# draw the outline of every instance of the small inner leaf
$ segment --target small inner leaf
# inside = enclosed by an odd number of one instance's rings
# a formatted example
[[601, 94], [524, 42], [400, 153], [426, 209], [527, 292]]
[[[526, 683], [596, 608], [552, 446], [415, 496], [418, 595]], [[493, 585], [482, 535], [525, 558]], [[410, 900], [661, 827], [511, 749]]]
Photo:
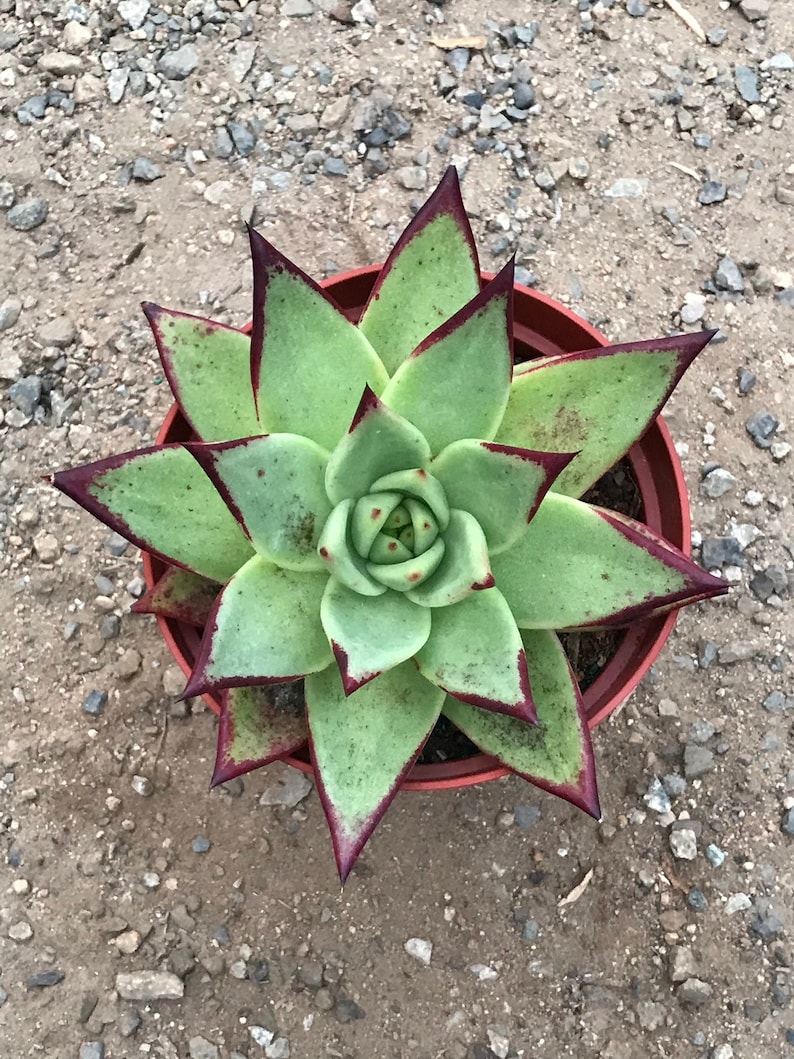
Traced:
[[380, 490], [389, 491], [393, 490], [402, 494], [406, 499], [413, 498], [424, 502], [430, 510], [441, 530], [445, 530], [449, 520], [449, 506], [446, 499], [443, 487], [439, 481], [422, 468], [414, 468], [383, 476], [372, 483], [372, 492]]
[[384, 563], [368, 562], [365, 567], [369, 573], [378, 583], [399, 592], [404, 592], [421, 584], [434, 573], [442, 559], [445, 551], [445, 542], [440, 536], [424, 553], [393, 565]]
[[379, 491], [368, 494], [355, 502], [350, 520], [350, 533], [354, 549], [363, 560], [367, 558], [373, 543], [384, 527], [392, 512], [403, 501], [400, 492]]
[[375, 580], [367, 571], [365, 562], [353, 544], [351, 526], [353, 512], [356, 501], [348, 499], [337, 505], [327, 519], [318, 544], [318, 553], [333, 576], [353, 591], [366, 595], [375, 596], [386, 591], [386, 586]]

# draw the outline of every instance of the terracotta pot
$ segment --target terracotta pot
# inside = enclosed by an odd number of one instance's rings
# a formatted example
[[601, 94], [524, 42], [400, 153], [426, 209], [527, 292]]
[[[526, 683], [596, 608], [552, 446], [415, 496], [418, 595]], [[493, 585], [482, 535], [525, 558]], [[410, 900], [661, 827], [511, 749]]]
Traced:
[[[665, 423], [660, 417], [628, 453], [642, 498], [644, 523], [689, 555], [690, 547], [689, 503], [681, 466]], [[623, 633], [616, 652], [583, 695], [590, 728], [595, 727], [625, 701], [655, 661], [672, 630], [678, 613], [674, 611], [664, 616], [637, 622]], [[514, 305], [515, 323], [515, 355], [517, 361], [608, 345], [603, 335], [573, 312], [540, 293], [517, 285]], [[493, 758], [482, 753], [463, 760], [440, 764], [416, 765], [403, 784], [403, 790], [428, 790], [464, 786], [502, 777], [509, 772]], [[376, 265], [335, 276], [322, 283], [353, 321], [360, 316], [379, 269]], [[190, 673], [200, 645], [200, 630], [167, 618], [157, 617], [158, 624], [171, 653], [186, 675]], [[176, 406], [172, 406], [158, 434], [157, 443], [188, 441], [192, 432]], [[143, 558], [145, 579], [149, 588], [165, 570], [165, 564], [144, 552]], [[311, 772], [307, 751], [287, 759], [296, 768]], [[209, 694], [203, 698], [217, 714], [220, 710], [219, 701]]]

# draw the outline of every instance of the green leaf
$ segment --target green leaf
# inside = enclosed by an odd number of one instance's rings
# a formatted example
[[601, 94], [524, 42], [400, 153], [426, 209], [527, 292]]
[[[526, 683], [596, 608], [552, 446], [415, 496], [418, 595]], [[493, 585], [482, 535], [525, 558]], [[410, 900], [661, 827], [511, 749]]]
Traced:
[[339, 672], [334, 667], [307, 677], [305, 687], [312, 759], [315, 769], [319, 795], [330, 826], [339, 873], [343, 884], [357, 858], [417, 757], [439, 714], [444, 697], [443, 693], [420, 676], [410, 661], [386, 672], [351, 695], [346, 696]]
[[323, 570], [323, 562], [316, 552], [320, 535], [332, 508], [325, 491], [325, 475], [328, 453], [310, 439], [292, 434], [271, 434], [258, 437], [211, 445], [191, 444], [186, 446], [213, 482], [230, 509], [240, 521], [257, 552], [276, 565], [292, 570]]
[[203, 627], [222, 586], [217, 582], [177, 567], [169, 567], [152, 588], [129, 608], [134, 613], [153, 614], [163, 617], [167, 617], [199, 627]]
[[493, 574], [520, 628], [561, 629], [608, 624], [626, 624], [655, 611], [726, 591], [725, 583], [710, 575], [642, 524], [559, 494], [549, 492], [521, 539], [510, 549], [492, 558]]
[[512, 370], [512, 307], [514, 266], [512, 261], [475, 298], [422, 342], [406, 361], [402, 363], [382, 393], [384, 402], [415, 425], [427, 439], [434, 454], [460, 438], [493, 439], [502, 420], [509, 396]]
[[504, 598], [496, 587], [470, 595], [459, 603], [433, 609], [431, 632], [426, 644], [417, 653], [415, 660], [423, 676], [455, 697], [486, 709], [509, 714], [531, 722], [535, 722], [535, 710], [530, 691], [524, 650], [520, 634]]
[[449, 525], [444, 535], [445, 552], [434, 573], [423, 582], [408, 592], [409, 599], [423, 607], [444, 607], [462, 600], [473, 592], [493, 587], [494, 582], [491, 572], [485, 536], [476, 519], [468, 512], [452, 509]]
[[550, 451], [580, 451], [576, 459], [559, 475], [552, 489], [577, 498], [613, 466], [646, 431], [689, 365], [716, 332], [709, 332], [617, 345], [531, 362], [517, 369], [504, 417], [495, 438], [500, 443]]
[[350, 322], [326, 293], [311, 279], [257, 233], [249, 229], [254, 270], [254, 308], [251, 347], [251, 377], [263, 432], [293, 433], [308, 437], [330, 452], [347, 431], [366, 385], [379, 394], [389, 379], [384, 366], [360, 329]]
[[407, 498], [412, 497], [425, 503], [434, 516], [440, 530], [445, 531], [449, 520], [449, 507], [442, 487], [439, 481], [422, 468], [412, 468], [383, 476], [372, 483], [371, 490], [374, 493], [381, 491], [397, 491]]
[[495, 554], [513, 544], [525, 531], [529, 521], [557, 475], [574, 457], [570, 454], [544, 453], [467, 439], [455, 442], [443, 450], [432, 462], [430, 469], [443, 486], [450, 505], [472, 513], [484, 532], [490, 553]]
[[250, 436], [261, 432], [250, 380], [250, 337], [242, 332], [213, 321], [160, 307], [151, 303], [144, 303], [143, 310], [150, 324], [170, 386], [185, 417], [199, 438], [205, 441], [218, 441]]
[[253, 549], [233, 516], [205, 473], [181, 445], [153, 447], [112, 457], [55, 474], [52, 483], [105, 524], [143, 549], [165, 560], [219, 582], [225, 582], [253, 555]]
[[379, 354], [389, 373], [393, 374], [409, 354], [433, 331], [475, 297], [480, 288], [478, 258], [474, 240], [462, 200], [456, 171], [450, 166], [433, 194], [416, 214], [395, 245], [378, 278], [360, 322], [360, 327]]
[[352, 542], [351, 521], [356, 502], [352, 498], [343, 501], [336, 506], [327, 520], [319, 540], [318, 553], [330, 573], [339, 581], [354, 591], [365, 595], [376, 596], [386, 591], [386, 586], [378, 582], [368, 573], [365, 562], [357, 552]]
[[211, 783], [212, 787], [280, 759], [291, 753], [307, 742], [308, 731], [304, 709], [294, 712], [282, 703], [284, 685], [261, 687], [242, 687], [228, 689], [223, 695], [219, 725], [216, 761]]
[[294, 572], [277, 567], [255, 555], [232, 579], [224, 589], [208, 622], [193, 672], [185, 692], [187, 698], [218, 688], [290, 681], [324, 668], [331, 663], [333, 656], [320, 620], [320, 604], [328, 579], [325, 573]]
[[529, 725], [519, 720], [480, 709], [448, 697], [444, 705], [444, 714], [482, 750], [533, 784], [574, 804], [598, 819], [601, 815], [597, 791], [592, 745], [579, 691], [558, 639], [553, 633], [544, 631], [527, 631], [522, 634], [540, 726]]
[[357, 499], [369, 492], [371, 483], [376, 479], [392, 472], [425, 465], [430, 460], [430, 448], [423, 436], [413, 425], [383, 404], [370, 388], [366, 388], [349, 429], [331, 454], [326, 473], [326, 491], [334, 505], [347, 498]]
[[434, 574], [442, 560], [445, 552], [445, 541], [439, 537], [426, 551], [402, 562], [395, 563], [367, 562], [366, 567], [369, 574], [379, 583], [398, 592], [403, 592], [413, 587], [417, 587]]
[[384, 671], [388, 670], [412, 657], [428, 638], [431, 622], [429, 611], [410, 602], [404, 594], [389, 591], [377, 597], [358, 595], [331, 577], [325, 591], [321, 607], [321, 619], [339, 666], [345, 691], [350, 694]]

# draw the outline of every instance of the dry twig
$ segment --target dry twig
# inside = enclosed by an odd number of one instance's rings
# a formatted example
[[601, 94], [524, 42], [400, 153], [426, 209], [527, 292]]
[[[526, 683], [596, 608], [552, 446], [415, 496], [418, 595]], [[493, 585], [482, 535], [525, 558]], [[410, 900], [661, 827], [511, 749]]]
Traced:
[[703, 43], [707, 43], [707, 38], [705, 32], [697, 19], [688, 11], [683, 6], [678, 0], [663, 0], [667, 5], [688, 27], [698, 38]]

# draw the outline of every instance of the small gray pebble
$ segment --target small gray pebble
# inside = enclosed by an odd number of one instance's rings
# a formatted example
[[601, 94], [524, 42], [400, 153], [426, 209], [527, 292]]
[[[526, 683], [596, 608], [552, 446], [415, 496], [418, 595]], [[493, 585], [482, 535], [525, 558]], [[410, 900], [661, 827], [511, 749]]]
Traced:
[[741, 65], [737, 65], [734, 70], [734, 78], [737, 90], [744, 101], [750, 104], [756, 103], [760, 101], [760, 95], [758, 89], [758, 78], [756, 72], [749, 67]]
[[718, 47], [724, 43], [728, 36], [728, 31], [722, 28], [713, 28], [706, 31], [707, 42], [713, 47]]
[[245, 126], [237, 122], [231, 121], [227, 125], [228, 131], [237, 153], [242, 157], [247, 157], [254, 151], [256, 143], [255, 135]]
[[335, 176], [346, 176], [348, 172], [346, 164], [342, 158], [332, 157], [327, 157], [323, 165], [323, 170], [326, 175]]
[[748, 433], [758, 447], [767, 448], [771, 446], [770, 438], [774, 435], [781, 422], [771, 413], [767, 411], [759, 411], [747, 420], [745, 426]]
[[194, 45], [186, 44], [175, 50], [164, 54], [157, 62], [157, 72], [168, 80], [184, 80], [194, 71], [198, 64], [198, 54]]
[[65, 977], [65, 973], [59, 969], [53, 969], [36, 973], [30, 976], [26, 980], [26, 988], [29, 990], [41, 989], [53, 987], [61, 983]]
[[137, 181], [145, 183], [150, 183], [164, 177], [164, 171], [155, 165], [148, 159], [144, 157], [138, 157], [134, 159], [132, 169], [132, 177]]
[[141, 1025], [142, 1021], [141, 1016], [137, 1010], [131, 1009], [122, 1012], [119, 1017], [118, 1024], [119, 1034], [124, 1038], [128, 1038], [134, 1035]]
[[720, 261], [714, 275], [714, 280], [715, 284], [718, 289], [736, 293], [740, 293], [744, 291], [745, 287], [744, 280], [737, 264], [730, 258], [725, 255]]
[[227, 128], [221, 127], [216, 129], [216, 155], [220, 158], [230, 158], [234, 152], [234, 144]]
[[40, 226], [46, 219], [48, 215], [48, 204], [43, 198], [30, 198], [12, 207], [6, 215], [11, 227], [19, 231], [30, 231]]
[[712, 866], [717, 868], [723, 865], [726, 858], [726, 854], [719, 847], [712, 843], [707, 846], [706, 851], [706, 856]]
[[687, 897], [687, 903], [695, 912], [702, 912], [706, 910], [708, 906], [708, 902], [702, 890], [696, 887], [692, 887], [688, 892]]
[[725, 184], [719, 181], [709, 180], [704, 183], [699, 193], [698, 198], [699, 203], [703, 205], [708, 205], [723, 202], [727, 196], [727, 188]]
[[31, 417], [40, 401], [42, 393], [42, 383], [40, 377], [31, 375], [20, 378], [10, 386], [7, 392], [9, 397], [15, 406], [27, 417]]
[[738, 386], [739, 392], [743, 395], [749, 394], [756, 384], [757, 380], [757, 376], [752, 372], [746, 369], [742, 369], [739, 373], [738, 378]]
[[105, 1046], [103, 1042], [99, 1041], [81, 1043], [79, 1054], [79, 1059], [104, 1059], [105, 1053]]
[[194, 853], [201, 854], [207, 853], [211, 847], [211, 842], [206, 836], [197, 836], [192, 843], [192, 849]]
[[520, 828], [525, 829], [534, 826], [540, 819], [541, 815], [541, 811], [539, 807], [528, 804], [521, 804], [515, 807], [514, 814], [514, 822]]
[[85, 713], [91, 716], [97, 716], [101, 715], [108, 701], [108, 692], [97, 690], [92, 690], [84, 700], [82, 705]]
[[349, 998], [342, 997], [338, 999], [335, 1005], [334, 1012], [337, 1019], [340, 1023], [347, 1023], [365, 1018], [365, 1012], [356, 1002]]
[[540, 928], [538, 922], [533, 919], [528, 919], [523, 924], [521, 936], [522, 941], [529, 942], [533, 942], [537, 940], [540, 934]]

